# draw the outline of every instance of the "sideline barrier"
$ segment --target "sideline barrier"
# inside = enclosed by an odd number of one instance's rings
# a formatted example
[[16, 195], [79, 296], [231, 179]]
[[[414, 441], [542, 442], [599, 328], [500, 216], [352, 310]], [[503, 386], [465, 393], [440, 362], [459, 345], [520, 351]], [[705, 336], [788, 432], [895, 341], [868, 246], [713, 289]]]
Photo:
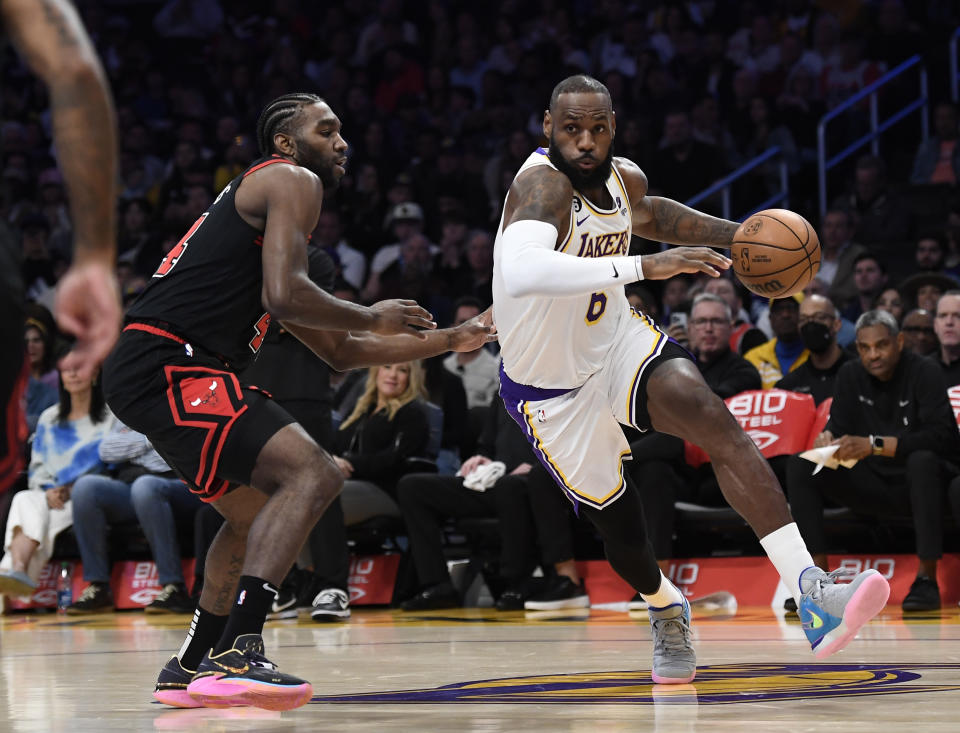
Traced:
[[[395, 553], [369, 556], [355, 556], [351, 558], [349, 577], [350, 602], [354, 605], [377, 604], [390, 604], [399, 566], [400, 555]], [[122, 610], [144, 608], [162, 591], [155, 564], [151, 561], [120, 561], [113, 564], [111, 582], [116, 608]], [[56, 609], [57, 587], [61, 562], [50, 562], [43, 568], [36, 591], [28, 600], [11, 597], [5, 598], [5, 608], [12, 611], [43, 608]], [[77, 600], [88, 584], [82, 579], [82, 566], [80, 562], [73, 562], [73, 599]], [[195, 559], [183, 559], [182, 565], [188, 588], [192, 588]]]

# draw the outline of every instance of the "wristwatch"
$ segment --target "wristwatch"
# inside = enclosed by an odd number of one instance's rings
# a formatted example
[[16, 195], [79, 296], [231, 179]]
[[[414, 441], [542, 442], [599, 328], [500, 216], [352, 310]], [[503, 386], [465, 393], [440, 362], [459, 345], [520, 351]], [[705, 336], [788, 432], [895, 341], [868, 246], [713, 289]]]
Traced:
[[870, 438], [872, 449], [872, 455], [882, 455], [884, 448], [884, 440], [882, 436], [870, 436]]

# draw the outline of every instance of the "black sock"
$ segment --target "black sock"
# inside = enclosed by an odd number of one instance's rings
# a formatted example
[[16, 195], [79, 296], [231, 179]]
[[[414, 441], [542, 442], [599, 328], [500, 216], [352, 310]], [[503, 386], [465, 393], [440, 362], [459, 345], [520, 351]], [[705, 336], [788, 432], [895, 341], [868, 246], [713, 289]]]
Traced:
[[222, 635], [214, 650], [214, 654], [219, 654], [232, 648], [236, 637], [247, 634], [261, 634], [267, 614], [278, 593], [277, 588], [261, 578], [250, 576], [240, 576], [237, 599], [232, 608]]
[[187, 638], [178, 655], [182, 668], [191, 671], [195, 671], [206, 653], [213, 648], [222, 635], [227, 623], [228, 616], [216, 615], [204, 610], [198, 606], [191, 623]]

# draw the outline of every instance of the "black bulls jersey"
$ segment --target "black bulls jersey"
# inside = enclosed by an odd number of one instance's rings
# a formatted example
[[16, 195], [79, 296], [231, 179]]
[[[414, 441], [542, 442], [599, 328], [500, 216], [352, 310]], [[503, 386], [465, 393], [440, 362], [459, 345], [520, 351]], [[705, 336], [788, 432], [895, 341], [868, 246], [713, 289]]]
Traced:
[[164, 322], [190, 343], [222, 357], [235, 372], [243, 369], [257, 352], [271, 320], [261, 301], [263, 277], [261, 256], [263, 233], [243, 220], [236, 209], [235, 194], [244, 177], [268, 165], [293, 163], [277, 156], [257, 160], [227, 185], [206, 212], [195, 222], [172, 250], [166, 255], [146, 288], [126, 313], [129, 320], [155, 320]]

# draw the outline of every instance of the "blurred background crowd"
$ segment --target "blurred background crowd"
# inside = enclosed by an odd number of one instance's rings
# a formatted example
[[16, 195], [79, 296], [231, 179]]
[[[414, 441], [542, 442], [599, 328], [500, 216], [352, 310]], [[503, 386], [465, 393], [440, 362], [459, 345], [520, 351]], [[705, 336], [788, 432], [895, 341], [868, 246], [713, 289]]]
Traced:
[[[828, 399], [839, 364], [855, 356], [859, 317], [878, 308], [890, 313], [905, 350], [939, 363], [947, 387], [960, 383], [960, 310], [955, 292], [960, 274], [960, 156], [957, 102], [951, 101], [947, 47], [960, 21], [960, 5], [944, 0], [694, 0], [679, 3], [650, 0], [493, 0], [480, 6], [455, 0], [326, 2], [231, 0], [81, 0], [77, 3], [109, 76], [118, 112], [121, 149], [119, 275], [125, 303], [136, 297], [160, 262], [230, 179], [259, 156], [253, 129], [263, 104], [290, 91], [318, 92], [339, 116], [350, 148], [348, 173], [325, 205], [311, 242], [333, 261], [333, 292], [364, 304], [392, 296], [417, 299], [445, 326], [469, 318], [491, 304], [493, 244], [505, 193], [521, 163], [543, 140], [540, 123], [553, 85], [570, 74], [589, 73], [608, 85], [618, 117], [615, 154], [632, 159], [648, 174], [650, 193], [685, 201], [773, 145], [780, 146], [789, 170], [790, 207], [812, 221], [824, 247], [821, 271], [802, 297], [772, 304], [749, 294], [735, 281], [684, 277], [629, 287], [629, 298], [699, 357], [704, 375], [729, 352], [755, 369], [732, 390], [712, 385], [725, 398], [747, 388], [771, 388], [807, 363], [807, 370], [782, 386]], [[0, 132], [0, 236], [17, 240], [32, 310], [24, 327], [32, 366], [29, 409], [34, 430], [45, 408], [62, 405], [65, 388], [54, 367], [62, 344], [49, 313], [58, 279], [71, 259], [71, 222], [51, 140], [45, 90], [7, 46], [0, 60], [3, 111]], [[390, 469], [391, 512], [409, 519], [413, 500], [393, 485], [405, 459], [429, 453], [446, 475], [480, 451], [497, 452], [496, 348], [429, 363], [415, 382], [447, 418], [439, 444], [407, 446]], [[917, 52], [929, 74], [930, 137], [923, 140], [914, 114], [885, 132], [877, 156], [865, 148], [830, 173], [832, 197], [822, 217], [817, 206], [816, 130], [823, 115]], [[734, 210], [746, 212], [777, 189], [777, 172], [761, 166], [733, 189]], [[332, 374], [333, 418], [349, 422], [363, 390], [361, 378]], [[868, 114], [861, 105], [830, 133], [841, 146], [864, 132]], [[419, 588], [441, 586], [438, 597], [450, 604], [455, 598], [421, 559]], [[880, 98], [881, 110], [894, 109], [913, 92], [895, 83]], [[506, 461], [508, 469], [538, 470], [531, 454]], [[648, 442], [635, 465], [664, 459]], [[660, 244], [634, 238], [632, 252], [656, 251]], [[559, 548], [547, 564], [562, 565], [575, 551]], [[494, 516], [504, 508], [493, 502], [470, 511]], [[712, 197], [697, 207], [717, 214], [719, 201]], [[373, 374], [366, 389], [386, 389]], [[949, 463], [952, 437], [939, 457]], [[529, 572], [521, 562], [510, 582]], [[943, 497], [952, 474], [944, 468]], [[659, 554], [670, 556], [669, 536]], [[319, 589], [344, 585], [329, 579]]]

